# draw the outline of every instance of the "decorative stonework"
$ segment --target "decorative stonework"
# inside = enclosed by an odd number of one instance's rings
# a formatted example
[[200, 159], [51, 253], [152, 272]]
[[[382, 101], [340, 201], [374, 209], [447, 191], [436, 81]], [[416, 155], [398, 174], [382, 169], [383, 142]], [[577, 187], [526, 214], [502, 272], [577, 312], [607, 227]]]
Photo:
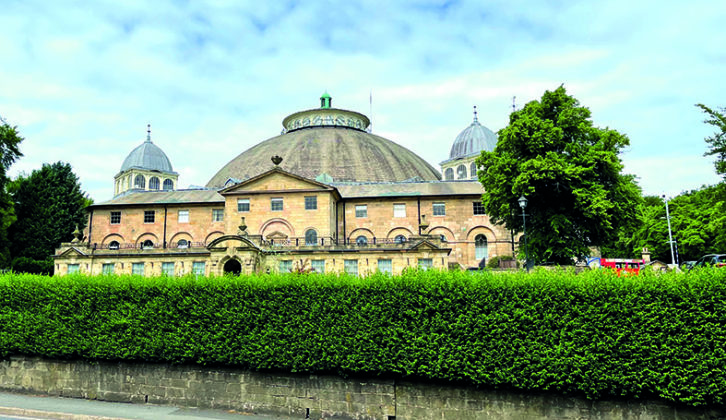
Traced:
[[365, 131], [370, 124], [370, 120], [364, 115], [354, 111], [345, 110], [333, 108], [318, 108], [297, 112], [286, 117], [283, 121], [284, 133], [312, 127], [340, 127], [353, 129], [361, 131]]

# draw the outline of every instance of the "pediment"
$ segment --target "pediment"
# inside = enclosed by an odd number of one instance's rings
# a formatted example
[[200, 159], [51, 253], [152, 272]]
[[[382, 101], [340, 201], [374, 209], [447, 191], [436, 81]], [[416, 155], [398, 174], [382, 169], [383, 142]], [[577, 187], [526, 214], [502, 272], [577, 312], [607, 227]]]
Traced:
[[334, 188], [314, 180], [309, 179], [278, 169], [274, 169], [265, 173], [233, 185], [220, 191], [221, 194], [260, 193], [258, 192], [273, 191], [277, 192], [284, 191], [333, 191]]
[[242, 236], [236, 235], [226, 235], [215, 239], [207, 245], [207, 249], [218, 248], [227, 248], [231, 246], [238, 248], [248, 248], [259, 249], [256, 245], [248, 239]]
[[440, 248], [428, 240], [422, 240], [418, 242], [417, 242], [410, 247], [411, 250], [437, 250]]
[[57, 258], [76, 257], [80, 256], [84, 257], [88, 256], [88, 255], [75, 247], [71, 246], [59, 254], [58, 254], [53, 257]]

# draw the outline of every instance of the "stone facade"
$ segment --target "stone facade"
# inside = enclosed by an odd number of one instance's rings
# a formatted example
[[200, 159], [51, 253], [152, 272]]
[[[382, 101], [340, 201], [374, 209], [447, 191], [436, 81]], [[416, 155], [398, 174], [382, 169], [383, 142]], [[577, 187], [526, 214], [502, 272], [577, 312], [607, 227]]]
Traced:
[[554, 395], [526, 394], [478, 389], [474, 387], [368, 378], [343, 378], [335, 376], [307, 374], [276, 374], [228, 368], [207, 368], [196, 366], [47, 360], [27, 357], [13, 357], [0, 362], [0, 389], [4, 391], [31, 393], [119, 402], [165, 404], [187, 407], [212, 408], [248, 413], [276, 415], [315, 419], [331, 418], [365, 420], [431, 420], [435, 419], [468, 420], [487, 419], [502, 420], [571, 419], [614, 420], [628, 419], [657, 420], [699, 420], [724, 418], [726, 412], [723, 408], [699, 409], [673, 406], [658, 401], [594, 401]]
[[89, 208], [89, 222], [82, 239], [61, 245], [55, 256], [55, 275], [77, 272], [93, 275], [101, 273], [159, 275], [246, 273], [284, 271], [294, 269], [353, 273], [361, 276], [381, 270], [397, 274], [409, 267], [446, 269], [450, 267], [477, 267], [481, 260], [514, 253], [511, 234], [501, 226], [492, 224], [480, 208], [481, 186], [474, 182], [422, 182], [361, 185], [331, 185], [304, 178], [275, 167], [265, 173], [221, 190], [201, 190], [154, 192], [135, 192]]

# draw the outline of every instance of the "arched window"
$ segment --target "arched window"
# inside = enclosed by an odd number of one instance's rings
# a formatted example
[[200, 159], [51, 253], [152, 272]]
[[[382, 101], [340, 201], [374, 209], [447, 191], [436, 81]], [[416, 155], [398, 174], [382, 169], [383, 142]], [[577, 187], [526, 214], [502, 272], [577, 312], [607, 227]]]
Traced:
[[367, 242], [367, 237], [361, 235], [356, 238], [356, 244], [359, 245], [367, 245], [368, 241]]
[[177, 247], [180, 248], [189, 248], [189, 241], [185, 240], [186, 239], [182, 239], [177, 242]]
[[313, 229], [308, 229], [305, 233], [305, 244], [308, 245], [316, 245], [317, 243], [317, 232]]
[[165, 179], [163, 183], [163, 190], [173, 190], [173, 181], [170, 179]]
[[142, 249], [153, 249], [154, 247], [154, 245], [152, 241], [150, 240], [145, 240], [142, 245]]
[[145, 179], [142, 174], [137, 174], [134, 181], [134, 188], [145, 189]]
[[488, 247], [487, 238], [482, 234], [480, 234], [475, 237], [475, 258], [478, 260], [486, 259], [488, 255]]
[[394, 238], [394, 242], [399, 244], [404, 243], [406, 242], [407, 238], [403, 235], [398, 235]]
[[457, 179], [461, 180], [467, 178], [467, 170], [465, 165], [459, 165], [457, 168]]
[[454, 180], [454, 173], [453, 168], [447, 168], [445, 171], [445, 180]]
[[477, 177], [477, 171], [476, 162], [472, 162], [470, 166], [470, 175], [471, 179], [476, 179]]
[[152, 190], [159, 190], [160, 184], [159, 178], [157, 177], [151, 177], [149, 180], [149, 189]]
[[108, 248], [111, 250], [118, 250], [120, 246], [119, 242], [114, 240], [109, 243]]

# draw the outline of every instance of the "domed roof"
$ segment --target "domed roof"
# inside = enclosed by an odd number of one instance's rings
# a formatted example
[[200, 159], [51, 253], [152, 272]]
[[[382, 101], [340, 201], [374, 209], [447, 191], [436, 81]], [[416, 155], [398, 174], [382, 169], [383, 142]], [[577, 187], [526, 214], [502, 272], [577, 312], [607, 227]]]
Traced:
[[174, 173], [170, 161], [164, 152], [157, 146], [151, 142], [149, 130], [146, 141], [131, 151], [124, 161], [120, 170], [120, 173], [133, 168], [157, 171], [169, 173]]
[[229, 179], [243, 180], [261, 174], [271, 168], [270, 159], [274, 154], [283, 158], [280, 169], [311, 179], [323, 179], [327, 182], [341, 181], [376, 182], [404, 181], [416, 178], [427, 181], [440, 180], [441, 176], [431, 165], [409, 150], [387, 139], [367, 132], [370, 121], [366, 116], [354, 111], [332, 108], [332, 98], [326, 93], [321, 96], [321, 108], [292, 113], [283, 120], [283, 134], [259, 143], [233, 159], [214, 175], [207, 184], [207, 188], [222, 188]]
[[489, 152], [493, 151], [497, 143], [497, 138], [496, 134], [486, 127], [481, 125], [478, 121], [475, 110], [474, 117], [474, 121], [456, 137], [450, 152], [449, 160], [457, 159], [477, 154], [484, 150]]
[[284, 159], [279, 166], [284, 170], [313, 180], [325, 173], [335, 181], [364, 181], [373, 182], [402, 181], [417, 177], [423, 180], [437, 180], [441, 178], [438, 172], [424, 160], [409, 150], [385, 138], [356, 129], [336, 127], [313, 127], [293, 131], [269, 139], [254, 146], [233, 159], [212, 177], [206, 186], [210, 188], [221, 188], [229, 178], [246, 179], [257, 175], [271, 169], [270, 157], [277, 154]]

